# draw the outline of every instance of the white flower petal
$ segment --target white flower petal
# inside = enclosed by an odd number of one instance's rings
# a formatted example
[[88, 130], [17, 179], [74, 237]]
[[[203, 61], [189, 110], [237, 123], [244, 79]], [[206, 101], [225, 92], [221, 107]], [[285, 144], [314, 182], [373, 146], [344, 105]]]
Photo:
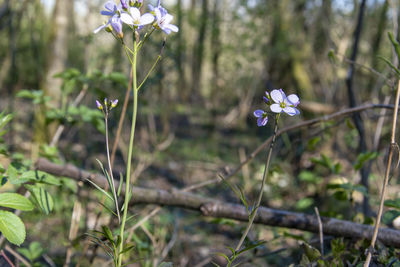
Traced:
[[297, 105], [299, 101], [299, 97], [297, 95], [293, 94], [292, 94], [287, 97], [287, 98], [290, 103], [294, 105]]
[[177, 26], [170, 24], [166, 25], [163, 27], [170, 30], [170, 31], [177, 32], [179, 31], [179, 28]]
[[163, 24], [166, 24], [164, 25], [171, 24], [169, 23], [173, 20], [173, 16], [169, 14], [166, 14], [163, 18]]
[[275, 89], [276, 90], [274, 90], [270, 93], [271, 97], [274, 101], [275, 103], [279, 103], [283, 102], [284, 99], [281, 92], [280, 91]]
[[297, 115], [298, 114], [298, 110], [292, 107], [285, 107], [283, 110], [284, 112], [291, 116]]
[[133, 19], [134, 21], [135, 19], [135, 21], [140, 19], [141, 15], [139, 9], [134, 7], [131, 7], [130, 9], [130, 13]]
[[156, 18], [158, 22], [160, 21], [162, 17], [161, 18], [161, 13], [159, 9], [157, 8], [155, 8], [154, 11]]
[[130, 15], [126, 13], [122, 13], [120, 18], [122, 22], [126, 23], [124, 24], [132, 25], [134, 24], [134, 20], [133, 19]]
[[279, 104], [272, 104], [270, 107], [271, 111], [275, 113], [281, 113], [282, 111], [282, 109]]
[[140, 25], [144, 25], [152, 23], [154, 21], [154, 17], [153, 15], [149, 13], [146, 13], [140, 17]]
[[94, 30], [93, 33], [96, 34], [107, 26], [108, 25], [101, 25], [101, 26]]

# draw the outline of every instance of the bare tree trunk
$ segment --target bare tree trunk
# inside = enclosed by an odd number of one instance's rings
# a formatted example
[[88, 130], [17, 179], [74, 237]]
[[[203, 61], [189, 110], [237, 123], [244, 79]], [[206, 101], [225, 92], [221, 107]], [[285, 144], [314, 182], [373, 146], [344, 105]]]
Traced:
[[[353, 83], [355, 67], [354, 63], [357, 58], [360, 38], [361, 34], [363, 18], [365, 12], [366, 0], [362, 0], [357, 20], [356, 28], [354, 32], [354, 41], [350, 58], [351, 62], [347, 73], [346, 82], [349, 99], [349, 106], [353, 107], [357, 106], [356, 96], [353, 87]], [[365, 134], [364, 125], [360, 114], [353, 114], [353, 120], [359, 135], [359, 142], [358, 153], [364, 153], [367, 151], [366, 138]], [[368, 179], [369, 171], [365, 164], [360, 170], [361, 176], [361, 183], [368, 191], [369, 187]], [[370, 213], [369, 201], [369, 197], [364, 194], [363, 207], [363, 213], [368, 217]]]
[[221, 47], [220, 30], [220, 8], [221, 0], [214, 0], [214, 5], [212, 13], [212, 25], [211, 40], [212, 62], [212, 69], [213, 73], [211, 86], [212, 94], [215, 96], [211, 98], [215, 101], [219, 98], [214, 95], [219, 91], [219, 59], [222, 51]]
[[72, 0], [67, 1], [63, 0], [57, 0], [54, 9], [52, 17], [53, 24], [52, 33], [52, 37], [50, 41], [48, 62], [47, 67], [47, 71], [43, 87], [47, 95], [52, 98], [52, 104], [56, 106], [56, 107], [60, 105], [61, 95], [61, 87], [62, 81], [53, 77], [56, 74], [64, 70], [66, 64], [68, 53], [68, 29], [71, 12], [74, 10], [74, 1]]
[[314, 53], [318, 55], [322, 55], [325, 56], [326, 54], [330, 38], [329, 37], [329, 32], [331, 20], [332, 12], [332, 1], [330, 0], [323, 0], [321, 9], [318, 16], [318, 23], [316, 24], [316, 28], [313, 46]]
[[[177, 91], [180, 92], [184, 92], [188, 90], [187, 85], [184, 69], [184, 63], [185, 47], [184, 36], [182, 32], [183, 24], [182, 0], [178, 0], [177, 3], [177, 23], [180, 30], [177, 35], [177, 51], [176, 55], [177, 55], [176, 59], [178, 75], [177, 87]], [[187, 99], [182, 99], [187, 94], [184, 93], [180, 94], [181, 98], [182, 101], [186, 100]]]
[[[68, 32], [70, 24], [69, 21], [74, 18], [72, 16], [74, 9], [74, 0], [67, 1], [63, 0], [57, 0], [53, 11], [52, 20], [54, 22], [52, 25], [52, 34], [49, 45], [49, 49], [48, 60], [46, 68], [45, 80], [41, 83], [46, 95], [51, 97], [50, 104], [55, 107], [61, 107], [61, 100], [62, 92], [61, 90], [62, 80], [52, 77], [56, 74], [61, 72], [65, 69], [68, 53]], [[54, 132], [56, 128], [56, 123], [48, 127], [45, 116], [46, 108], [43, 104], [36, 109], [35, 113], [34, 138], [37, 144], [47, 143], [52, 132]]]
[[[378, 25], [376, 33], [372, 37], [371, 43], [372, 45], [372, 49], [371, 66], [372, 68], [376, 68], [378, 64], [379, 61], [381, 61], [378, 56], [383, 34], [385, 32], [387, 21], [387, 13], [389, 6], [389, 4], [387, 0], [382, 4], [382, 6], [380, 12]], [[373, 88], [376, 81], [376, 77], [375, 75], [371, 75], [371, 76], [368, 83], [367, 90], [371, 91]]]
[[201, 83], [202, 69], [204, 50], [204, 43], [206, 35], [206, 30], [208, 19], [208, 0], [202, 0], [202, 14], [201, 14], [199, 30], [197, 40], [194, 46], [193, 56], [194, 56], [192, 64], [192, 83], [191, 96], [193, 101], [198, 101], [201, 94], [199, 93]]

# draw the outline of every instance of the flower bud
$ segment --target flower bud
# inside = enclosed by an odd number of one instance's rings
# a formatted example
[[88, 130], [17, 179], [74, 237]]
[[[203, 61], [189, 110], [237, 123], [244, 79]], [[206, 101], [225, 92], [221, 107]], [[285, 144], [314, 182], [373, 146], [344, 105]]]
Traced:
[[118, 99], [111, 101], [111, 108], [115, 108], [116, 107], [118, 103]]
[[120, 0], [121, 5], [123, 9], [127, 10], [128, 9], [128, 5], [126, 1], [128, 0]]
[[109, 25], [105, 28], [106, 31], [111, 33], [113, 28], [111, 27], [113, 26]]
[[97, 100], [96, 101], [96, 105], [99, 110], [103, 110], [103, 107], [101, 103]]
[[143, 4], [143, 0], [136, 0], [134, 6], [135, 7], [140, 8]]

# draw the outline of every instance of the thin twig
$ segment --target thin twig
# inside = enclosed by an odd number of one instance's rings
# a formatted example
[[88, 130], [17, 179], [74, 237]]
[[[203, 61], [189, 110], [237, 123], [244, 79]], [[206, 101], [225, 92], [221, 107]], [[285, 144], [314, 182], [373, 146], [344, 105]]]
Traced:
[[394, 150], [398, 153], [398, 147], [395, 141], [396, 128], [398, 111], [399, 107], [400, 85], [400, 81], [399, 79], [397, 88], [395, 101], [395, 105], [393, 113], [392, 129], [391, 136], [391, 143], [390, 143], [388, 159], [385, 172], [385, 176], [381, 194], [380, 203], [373, 236], [371, 241], [371, 245], [369, 249], [368, 248], [368, 253], [367, 258], [364, 264], [364, 267], [368, 267], [370, 263], [377, 238], [380, 224], [383, 211], [385, 196], [389, 180], [392, 161]]
[[25, 266], [26, 264], [26, 267], [31, 267], [31, 264], [23, 257], [10, 247], [11, 246], [6, 245], [5, 247], [5, 251], [6, 250], [16, 258], [21, 261]]
[[9, 266], [15, 267], [15, 266], [12, 262], [7, 256], [4, 252], [4, 250], [1, 250], [0, 253], [8, 263], [9, 264], [11, 265]]
[[318, 220], [319, 228], [319, 233], [320, 247], [320, 251], [322, 256], [324, 256], [324, 246], [323, 231], [323, 227], [321, 219], [318, 208], [316, 207], [314, 207], [316, 215]]

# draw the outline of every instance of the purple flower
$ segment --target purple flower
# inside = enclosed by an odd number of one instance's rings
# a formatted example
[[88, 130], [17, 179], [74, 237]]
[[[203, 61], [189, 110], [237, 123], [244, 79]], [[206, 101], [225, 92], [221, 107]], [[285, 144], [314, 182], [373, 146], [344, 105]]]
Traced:
[[99, 32], [99, 31], [103, 29], [107, 29], [110, 25], [121, 39], [123, 36], [122, 27], [122, 23], [120, 18], [121, 10], [121, 5], [117, 6], [113, 1], [108, 1], [104, 6], [106, 10], [102, 10], [100, 13], [103, 15], [107, 16], [111, 16], [107, 23], [106, 23], [102, 25], [96, 29], [94, 31], [95, 34]]
[[264, 126], [267, 124], [268, 120], [267, 113], [265, 111], [261, 110], [255, 110], [253, 114], [254, 114], [254, 116], [258, 118], [257, 120], [257, 124], [259, 127]]
[[154, 21], [154, 17], [152, 14], [148, 13], [141, 15], [139, 9], [135, 7], [130, 7], [129, 9], [129, 13], [125, 13], [125, 12], [121, 14], [121, 18], [122, 22], [135, 27], [141, 27]]
[[108, 16], [112, 16], [114, 15], [120, 11], [120, 7], [116, 5], [113, 1], [107, 1], [104, 6], [106, 10], [105, 11], [103, 10], [99, 13], [102, 15]]
[[269, 104], [270, 102], [270, 96], [268, 92], [266, 90], [265, 95], [264, 97], [263, 95], [263, 99], [266, 104]]
[[128, 9], [128, 5], [127, 0], [120, 0], [121, 5], [123, 9]]
[[156, 28], [161, 29], [164, 33], [169, 34], [172, 32], [178, 32], [179, 28], [175, 25], [169, 23], [173, 20], [173, 16], [169, 14], [167, 10], [163, 7], [161, 5], [159, 0], [157, 3], [156, 7], [151, 6], [153, 5], [148, 5], [150, 11], [154, 12], [155, 17], [157, 22], [155, 26]]
[[282, 111], [291, 116], [292, 116], [300, 114], [299, 110], [295, 107], [300, 103], [298, 95], [292, 94], [287, 97], [286, 96], [282, 89], [276, 90], [276, 89], [272, 91], [270, 95], [272, 99], [275, 103], [270, 106], [271, 111], [275, 113], [281, 113]]

